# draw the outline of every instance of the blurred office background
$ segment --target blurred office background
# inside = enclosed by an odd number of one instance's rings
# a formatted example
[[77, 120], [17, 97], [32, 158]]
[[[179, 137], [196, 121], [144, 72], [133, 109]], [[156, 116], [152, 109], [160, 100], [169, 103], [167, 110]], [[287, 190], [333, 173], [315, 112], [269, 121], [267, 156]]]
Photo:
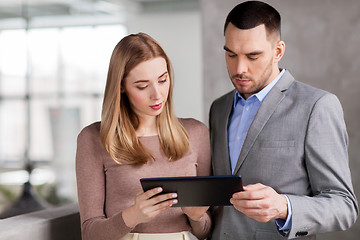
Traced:
[[[175, 112], [180, 117], [193, 117], [207, 123], [209, 106], [213, 100], [233, 88], [228, 78], [223, 53], [223, 23], [228, 12], [241, 1], [229, 0], [0, 0], [0, 212], [7, 209], [21, 196], [23, 184], [29, 179], [28, 172], [24, 170], [29, 162], [33, 168], [30, 179], [35, 197], [46, 207], [61, 205], [76, 201], [76, 185], [74, 167], [77, 134], [84, 126], [99, 120], [108, 64], [113, 48], [122, 37], [130, 33], [145, 32], [154, 37], [163, 47], [172, 61], [175, 72], [175, 86], [174, 90]], [[360, 188], [360, 164], [358, 159], [360, 148], [360, 105], [356, 102], [360, 91], [360, 51], [357, 46], [360, 42], [360, 3], [356, 0], [338, 1], [334, 0], [298, 1], [271, 0], [267, 1], [278, 9], [283, 19], [283, 38], [288, 47], [280, 66], [289, 69], [298, 80], [334, 93], [338, 96], [343, 105], [350, 139], [350, 163], [355, 190], [358, 197]], [[319, 239], [353, 239], [360, 234], [360, 226], [358, 222], [350, 231], [333, 234], [325, 234]]]
[[184, 117], [193, 117], [203, 120], [201, 51], [200, 2], [189, 0], [176, 1], [128, 0], [0, 0], [0, 211], [5, 210], [21, 196], [23, 185], [29, 178], [28, 172], [24, 170], [30, 162], [33, 169], [30, 180], [34, 196], [45, 206], [54, 206], [76, 201], [76, 185], [74, 167], [77, 135], [83, 127], [95, 121], [99, 121], [108, 65], [112, 51], [120, 39], [129, 33], [146, 32], [159, 41], [172, 60], [175, 71], [176, 90], [175, 97], [177, 115]]

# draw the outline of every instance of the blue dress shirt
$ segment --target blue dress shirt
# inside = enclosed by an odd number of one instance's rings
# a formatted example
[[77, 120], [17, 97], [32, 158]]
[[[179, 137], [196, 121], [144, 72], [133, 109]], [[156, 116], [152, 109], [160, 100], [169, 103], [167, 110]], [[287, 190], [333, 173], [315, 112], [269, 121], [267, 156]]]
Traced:
[[[282, 76], [286, 70], [284, 68], [277, 77], [263, 89], [257, 93], [252, 95], [246, 100], [236, 91], [234, 99], [233, 112], [230, 118], [230, 123], [228, 129], [228, 145], [232, 172], [234, 172], [238, 159], [239, 155], [248, 132], [249, 128], [252, 123], [261, 104], [269, 92]], [[290, 202], [287, 196], [285, 195], [288, 205], [288, 216], [286, 221], [279, 219], [275, 220], [279, 230], [286, 234], [291, 228], [291, 219], [292, 215], [291, 206]]]

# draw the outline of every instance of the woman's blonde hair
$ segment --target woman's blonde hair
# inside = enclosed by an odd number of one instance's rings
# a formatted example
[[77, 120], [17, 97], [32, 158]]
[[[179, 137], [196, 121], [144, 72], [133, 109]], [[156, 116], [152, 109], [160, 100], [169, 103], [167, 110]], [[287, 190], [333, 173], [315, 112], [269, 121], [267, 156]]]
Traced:
[[187, 132], [178, 119], [174, 116], [172, 106], [172, 94], [173, 78], [170, 60], [159, 44], [152, 38], [149, 35], [142, 33], [128, 35], [118, 43], [113, 51], [110, 61], [103, 102], [102, 111], [100, 133], [101, 140], [107, 151], [114, 160], [120, 164], [142, 164], [147, 162], [152, 156], [146, 148], [141, 143], [136, 135], [136, 130], [139, 125], [139, 119], [135, 113], [131, 108], [126, 93], [121, 92], [123, 81], [132, 69], [140, 63], [160, 56], [166, 60], [170, 84], [169, 94], [163, 110], [156, 118], [157, 126], [161, 148], [165, 155], [172, 161], [179, 159], [185, 155], [189, 148], [189, 137]]

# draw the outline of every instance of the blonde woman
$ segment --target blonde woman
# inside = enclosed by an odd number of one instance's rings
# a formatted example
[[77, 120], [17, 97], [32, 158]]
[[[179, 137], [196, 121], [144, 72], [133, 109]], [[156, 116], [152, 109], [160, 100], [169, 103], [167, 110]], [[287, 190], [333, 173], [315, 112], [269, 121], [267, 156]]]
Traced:
[[84, 128], [78, 136], [76, 167], [79, 205], [83, 240], [98, 240], [155, 239], [178, 240], [189, 239], [189, 231], [200, 239], [204, 239], [210, 231], [211, 223], [207, 207], [176, 207], [177, 197], [175, 193], [161, 194], [162, 190], [160, 187], [143, 192], [138, 179], [146, 177], [190, 176], [204, 176], [210, 174], [210, 147], [208, 130], [205, 125], [194, 119], [179, 119], [174, 116], [172, 108], [172, 91], [173, 81], [170, 61], [163, 49], [154, 39], [143, 33], [128, 35], [116, 45], [110, 61], [103, 103], [101, 122], [94, 123]]

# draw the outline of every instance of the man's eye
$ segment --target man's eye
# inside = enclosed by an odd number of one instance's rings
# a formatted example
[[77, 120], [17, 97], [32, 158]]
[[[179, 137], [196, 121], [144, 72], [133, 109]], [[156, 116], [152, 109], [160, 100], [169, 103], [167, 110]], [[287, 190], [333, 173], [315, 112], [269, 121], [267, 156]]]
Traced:
[[228, 54], [229, 59], [230, 58], [232, 58], [236, 57], [236, 54]]
[[247, 57], [249, 60], [253, 61], [258, 59], [261, 55], [259, 54], [248, 54]]

